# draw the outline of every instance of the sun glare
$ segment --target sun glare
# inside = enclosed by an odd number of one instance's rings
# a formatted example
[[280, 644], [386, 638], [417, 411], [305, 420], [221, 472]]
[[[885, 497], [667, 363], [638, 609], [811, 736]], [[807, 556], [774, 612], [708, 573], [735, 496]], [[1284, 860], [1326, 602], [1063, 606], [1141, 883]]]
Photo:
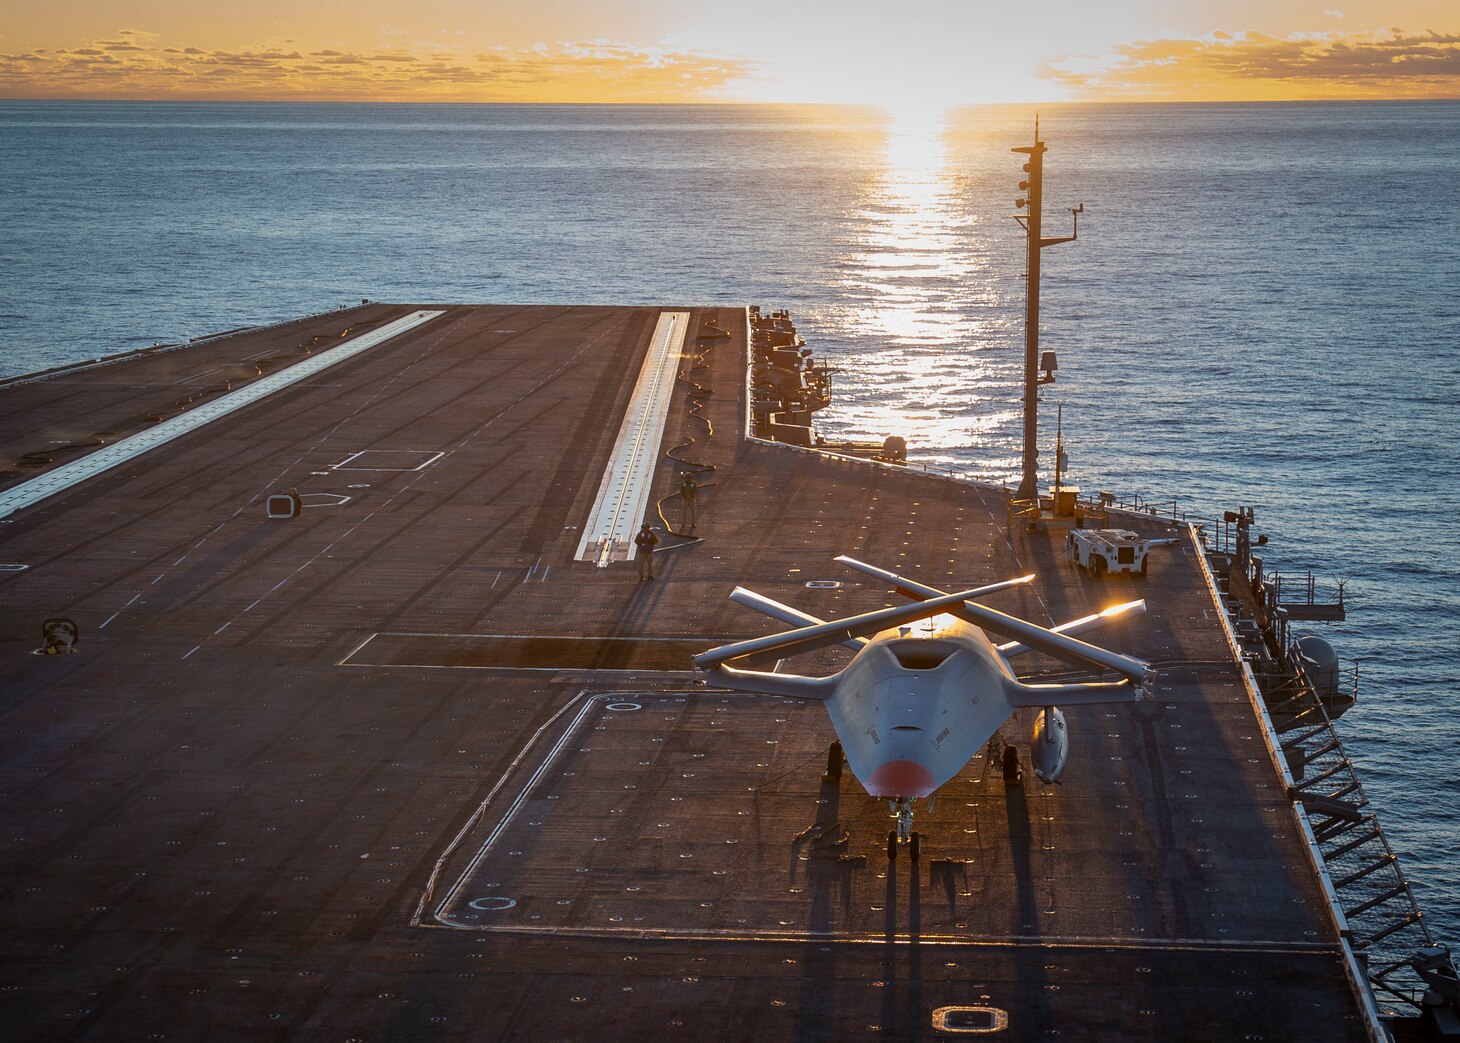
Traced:
[[936, 174], [947, 164], [947, 151], [945, 137], [949, 115], [948, 108], [909, 103], [880, 106], [888, 121], [885, 143], [885, 150], [890, 168], [906, 171], [918, 171]]
[[1005, 410], [989, 397], [1000, 385], [996, 362], [975, 347], [988, 341], [991, 324], [989, 254], [975, 228], [980, 219], [967, 202], [961, 168], [967, 160], [954, 151], [953, 112], [930, 105], [884, 106], [880, 134], [868, 155], [856, 247], [846, 259], [848, 299], [860, 302], [845, 318], [866, 340], [857, 362], [879, 394], [862, 396], [842, 406], [851, 437], [900, 434], [932, 459], [979, 445], [1009, 420]]
[[[958, 276], [958, 231], [960, 223], [953, 195], [945, 137], [947, 113], [926, 107], [885, 108], [880, 168], [870, 173], [863, 217], [867, 227], [853, 269], [859, 272], [857, 294], [865, 303], [858, 324], [881, 342], [882, 348], [865, 362], [875, 368], [885, 368], [888, 379], [919, 382], [935, 379], [935, 355], [956, 335], [957, 316], [949, 313], [946, 285]], [[909, 433], [909, 418], [895, 405], [883, 405], [885, 416], [864, 418], [870, 426]], [[928, 395], [937, 395], [931, 383]]]
[[884, 137], [884, 164], [876, 183], [872, 200], [875, 218], [862, 261], [878, 275], [870, 301], [874, 308], [873, 326], [897, 343], [940, 343], [947, 335], [943, 317], [930, 313], [929, 286], [956, 273], [956, 230], [959, 223], [951, 195], [945, 134], [948, 114], [938, 110], [905, 108], [890, 110]]

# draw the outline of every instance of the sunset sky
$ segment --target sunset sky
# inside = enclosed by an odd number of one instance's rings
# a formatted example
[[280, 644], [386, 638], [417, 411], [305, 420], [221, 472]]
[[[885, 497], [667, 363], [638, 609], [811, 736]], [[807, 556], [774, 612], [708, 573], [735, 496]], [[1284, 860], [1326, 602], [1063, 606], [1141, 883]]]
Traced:
[[360, 0], [348, 5], [312, 0], [260, 0], [238, 5], [177, 0], [62, 0], [12, 5], [0, 17], [0, 98], [110, 98], [642, 102], [740, 101], [869, 103], [901, 108], [1041, 100], [1221, 100], [1460, 97], [1460, 11], [1452, 0], [1332, 0], [1332, 6], [1295, 0], [1080, 0], [915, 0], [899, 3], [745, 0], [732, 4], [685, 0], [545, 0], [536, 4], [477, 0]]

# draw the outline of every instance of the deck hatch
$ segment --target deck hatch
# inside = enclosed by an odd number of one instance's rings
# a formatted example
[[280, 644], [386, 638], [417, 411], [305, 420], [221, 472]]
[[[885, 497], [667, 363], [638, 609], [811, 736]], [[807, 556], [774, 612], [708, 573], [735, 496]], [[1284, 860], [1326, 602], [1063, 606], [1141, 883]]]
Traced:
[[1008, 1013], [998, 1007], [980, 1006], [949, 1006], [936, 1009], [932, 1017], [932, 1026], [935, 1031], [952, 1034], [992, 1034], [1004, 1031], [1008, 1026]]

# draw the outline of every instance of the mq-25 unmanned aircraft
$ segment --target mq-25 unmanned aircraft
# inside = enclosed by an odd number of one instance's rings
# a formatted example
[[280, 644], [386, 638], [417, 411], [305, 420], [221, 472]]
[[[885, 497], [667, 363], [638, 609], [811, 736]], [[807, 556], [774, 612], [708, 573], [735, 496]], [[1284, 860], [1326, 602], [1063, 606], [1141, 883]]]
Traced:
[[[729, 598], [796, 627], [792, 630], [715, 647], [694, 657], [710, 683], [737, 690], [823, 701], [842, 749], [832, 748], [832, 767], [839, 771], [843, 751], [849, 767], [871, 797], [888, 800], [898, 822], [887, 838], [889, 859], [905, 844], [913, 860], [919, 857], [920, 835], [912, 830], [913, 800], [930, 797], [976, 755], [1019, 707], [1041, 707], [1032, 734], [1030, 757], [1034, 775], [1047, 784], [1059, 780], [1070, 750], [1065, 721], [1059, 706], [1139, 701], [1150, 694], [1156, 673], [1148, 663], [1074, 639], [1129, 613], [1145, 611], [1145, 601], [1133, 601], [1048, 629], [988, 607], [971, 600], [1032, 581], [1032, 575], [950, 594], [843, 555], [835, 560], [887, 583], [917, 602], [828, 622], [738, 586]], [[1028, 684], [1017, 679], [1008, 660], [1031, 650], [1120, 676], [1120, 680], [1065, 684]], [[833, 675], [820, 677], [745, 669], [839, 643], [856, 650], [850, 664]], [[1007, 747], [1005, 771], [1017, 774], [1017, 750]], [[995, 646], [985, 631], [1012, 640]]]

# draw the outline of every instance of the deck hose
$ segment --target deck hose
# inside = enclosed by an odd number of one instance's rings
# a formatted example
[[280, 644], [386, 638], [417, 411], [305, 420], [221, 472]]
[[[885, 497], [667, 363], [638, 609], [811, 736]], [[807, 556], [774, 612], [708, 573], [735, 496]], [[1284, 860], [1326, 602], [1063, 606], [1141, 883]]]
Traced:
[[[689, 416], [705, 425], [704, 441], [708, 442], [714, 432], [713, 423], [703, 410], [714, 392], [712, 386], [695, 381], [692, 374], [709, 367], [707, 357], [717, 339], [727, 339], [730, 335], [710, 321], [706, 319], [696, 340], [696, 352], [688, 355], [686, 363], [677, 375], [677, 379], [688, 385]], [[684, 452], [700, 441], [690, 435], [685, 441], [665, 450], [664, 456], [678, 465], [681, 471], [695, 475], [712, 474], [716, 469], [715, 465], [687, 458]], [[656, 511], [667, 535], [677, 537], [682, 542], [656, 548], [656, 553], [685, 548], [704, 542], [704, 538], [676, 530], [666, 517], [664, 509], [666, 502], [682, 499], [678, 492], [659, 498], [656, 505]], [[701, 482], [697, 480], [697, 490], [715, 487], [713, 481]]]

